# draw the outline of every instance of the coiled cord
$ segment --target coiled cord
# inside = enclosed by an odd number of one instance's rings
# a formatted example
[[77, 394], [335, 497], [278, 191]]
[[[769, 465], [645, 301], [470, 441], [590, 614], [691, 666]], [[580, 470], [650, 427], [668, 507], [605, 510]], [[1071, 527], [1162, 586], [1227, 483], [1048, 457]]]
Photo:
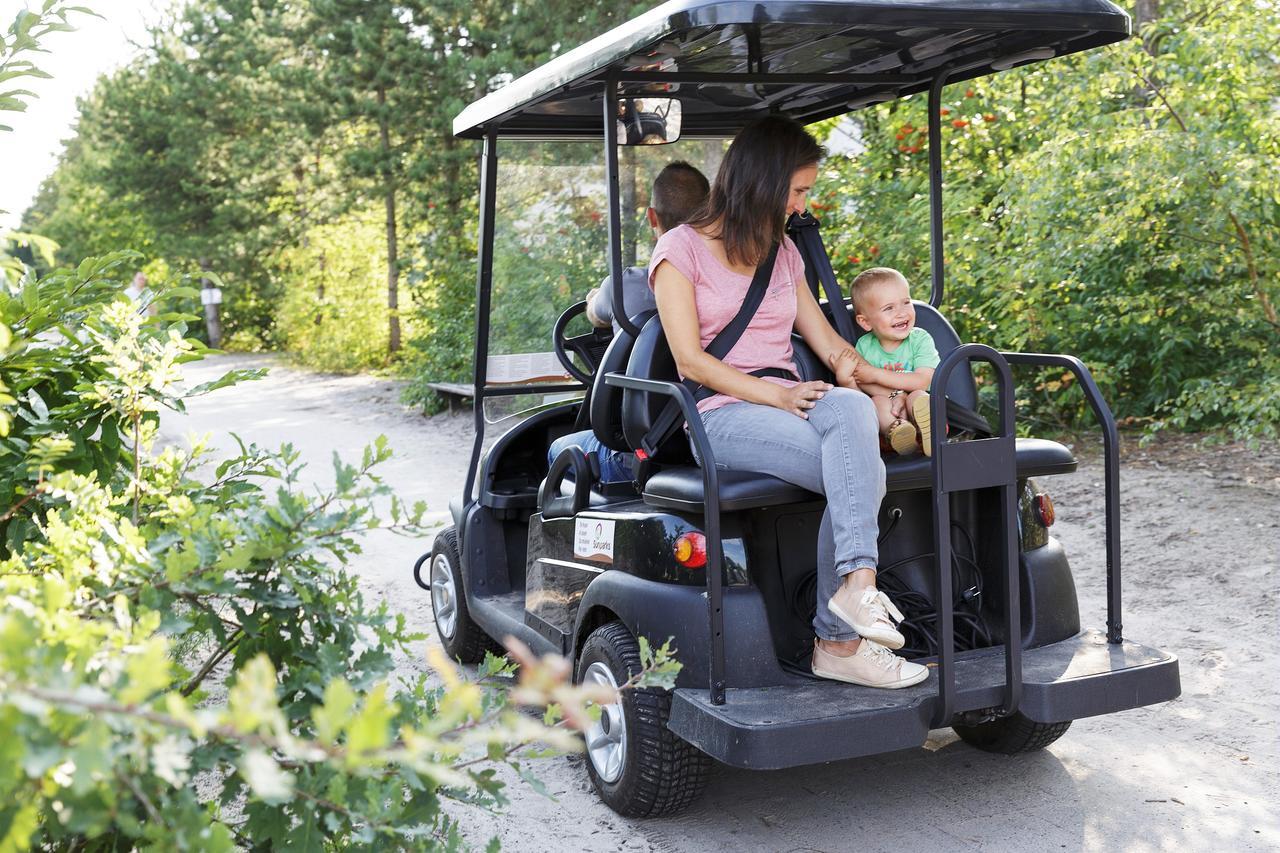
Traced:
[[[938, 619], [936, 603], [925, 593], [910, 586], [898, 573], [903, 567], [923, 560], [933, 562], [934, 551], [910, 557], [880, 568], [877, 573], [877, 587], [886, 593], [905, 616], [898, 626], [906, 641], [902, 654], [909, 658], [939, 655], [937, 623]], [[968, 547], [968, 556], [952, 551], [953, 610], [952, 615], [955, 650], [962, 651], [992, 646], [993, 639], [981, 615], [983, 584], [982, 573], [976, 562], [976, 549], [970, 533], [955, 521], [951, 529], [960, 531]]]

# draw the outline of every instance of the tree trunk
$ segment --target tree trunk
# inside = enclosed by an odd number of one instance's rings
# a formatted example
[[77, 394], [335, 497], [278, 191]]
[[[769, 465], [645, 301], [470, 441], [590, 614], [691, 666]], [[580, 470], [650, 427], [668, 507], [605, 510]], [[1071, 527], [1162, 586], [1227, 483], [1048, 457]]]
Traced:
[[[219, 349], [222, 339], [222, 329], [220, 319], [220, 302], [221, 294], [211, 278], [202, 277], [202, 300], [205, 318], [207, 335], [210, 347]], [[211, 262], [206, 258], [201, 258], [199, 262], [200, 268], [204, 271], [208, 271], [211, 267]]]
[[[1133, 27], [1135, 33], [1139, 33], [1144, 26], [1156, 20], [1159, 16], [1159, 0], [1135, 0]], [[1155, 55], [1156, 48], [1155, 39], [1148, 40], [1144, 36], [1144, 48], [1150, 55]]]
[[377, 101], [380, 108], [378, 119], [381, 151], [384, 165], [387, 259], [387, 296], [389, 343], [389, 352], [393, 354], [399, 351], [401, 346], [401, 334], [398, 310], [398, 267], [395, 184], [390, 165], [391, 150], [389, 128], [385, 110], [386, 92], [384, 85], [378, 85], [377, 90]]

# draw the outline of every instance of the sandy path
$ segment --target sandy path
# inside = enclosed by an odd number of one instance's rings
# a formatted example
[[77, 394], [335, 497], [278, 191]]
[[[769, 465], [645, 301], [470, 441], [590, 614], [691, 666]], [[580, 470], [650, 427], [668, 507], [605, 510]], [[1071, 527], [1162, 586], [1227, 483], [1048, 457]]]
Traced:
[[[979, 753], [959, 742], [949, 730], [937, 731], [923, 749], [788, 771], [749, 772], [718, 768], [704, 797], [688, 812], [670, 820], [634, 821], [619, 818], [595, 800], [578, 757], [548, 759], [534, 768], [558, 799], [551, 802], [515, 782], [509, 790], [513, 802], [503, 815], [468, 814], [463, 817], [476, 843], [495, 833], [510, 850], [762, 850], [795, 851], [891, 850], [1280, 850], [1280, 676], [1280, 618], [1277, 607], [1280, 562], [1280, 448], [1271, 445], [1256, 457], [1237, 448], [1189, 455], [1185, 448], [1140, 454], [1122, 470], [1125, 636], [1180, 655], [1183, 696], [1170, 704], [1077, 722], [1069, 733], [1045, 752], [1011, 759]], [[318, 483], [330, 482], [333, 451], [352, 461], [379, 432], [387, 435], [397, 456], [381, 473], [408, 500], [426, 500], [436, 518], [446, 519], [448, 498], [460, 492], [470, 447], [470, 415], [424, 419], [398, 405], [394, 382], [368, 377], [337, 377], [274, 366], [269, 378], [194, 401], [187, 416], [166, 419], [167, 435], [212, 431], [217, 446], [234, 448], [227, 431], [269, 447], [289, 440], [301, 451]], [[1090, 461], [1076, 474], [1047, 481], [1059, 511], [1055, 531], [1071, 556], [1086, 626], [1104, 624], [1101, 465]], [[356, 569], [369, 595], [386, 598], [416, 629], [433, 632], [428, 597], [414, 585], [408, 569], [429, 544], [381, 534], [370, 538]], [[203, 381], [231, 366], [275, 365], [266, 358], [224, 356], [191, 368], [192, 379]], [[423, 669], [420, 657], [402, 666]]]

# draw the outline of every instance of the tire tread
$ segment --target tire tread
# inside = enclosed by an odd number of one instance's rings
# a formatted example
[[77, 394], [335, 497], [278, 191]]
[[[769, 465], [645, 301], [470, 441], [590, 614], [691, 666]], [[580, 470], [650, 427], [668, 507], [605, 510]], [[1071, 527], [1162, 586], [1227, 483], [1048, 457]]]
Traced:
[[463, 582], [457, 531], [452, 524], [437, 534], [431, 551], [431, 561], [442, 552], [447, 557], [454, 575], [454, 582], [457, 598], [455, 636], [449, 641], [440, 632], [438, 623], [435, 623], [437, 635], [448, 654], [465, 664], [477, 664], [483, 661], [487, 651], [502, 656], [506, 651], [470, 618]]
[[[706, 784], [712, 763], [709, 757], [667, 729], [671, 703], [671, 692], [654, 688], [630, 690], [636, 726], [627, 735], [633, 739], [634, 751], [628, 758], [628, 770], [634, 772], [631, 785], [619, 784], [615, 796], [608, 796], [586, 760], [592, 780], [606, 802], [620, 814], [630, 817], [653, 817], [673, 814], [689, 806], [700, 794]], [[584, 658], [594, 639], [606, 644], [625, 665], [628, 677], [642, 669], [638, 644], [627, 628], [620, 622], [613, 622], [596, 629], [584, 645]]]
[[1062, 737], [1071, 726], [1071, 721], [1044, 723], [1034, 721], [1020, 713], [1016, 713], [1011, 716], [975, 726], [957, 725], [953, 727], [958, 736], [967, 743], [984, 751], [1007, 755], [1021, 754], [1044, 749]]

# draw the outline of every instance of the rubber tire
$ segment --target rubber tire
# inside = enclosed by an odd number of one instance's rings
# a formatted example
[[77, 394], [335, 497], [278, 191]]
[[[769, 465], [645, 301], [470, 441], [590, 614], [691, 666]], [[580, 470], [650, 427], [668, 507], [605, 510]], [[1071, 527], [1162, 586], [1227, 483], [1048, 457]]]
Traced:
[[[712, 760], [695, 747], [679, 738], [668, 729], [671, 699], [670, 691], [653, 688], [623, 690], [623, 710], [627, 731], [627, 750], [622, 775], [615, 783], [606, 783], [599, 778], [589, 756], [582, 756], [592, 783], [602, 800], [617, 813], [626, 817], [655, 817], [673, 814], [687, 807], [700, 795], [707, 782]], [[619, 621], [598, 627], [588, 638], [578, 660], [575, 679], [579, 684], [590, 663], [601, 661], [608, 665], [619, 685], [642, 669], [638, 644], [628, 629]]]
[[428, 566], [428, 577], [430, 577], [430, 568], [437, 556], [444, 555], [448, 562], [456, 593], [456, 619], [455, 632], [452, 638], [445, 638], [436, 619], [433, 605], [433, 620], [439, 640], [449, 656], [466, 664], [477, 664], [484, 660], [486, 652], [490, 651], [501, 656], [504, 652], [501, 646], [486, 634], [470, 617], [461, 575], [461, 566], [457, 532], [455, 526], [448, 526], [435, 537]]
[[1048, 723], [1035, 722], [1018, 712], [1010, 716], [974, 726], [954, 725], [953, 729], [964, 742], [983, 751], [1007, 755], [1015, 755], [1044, 749], [1064, 735], [1071, 725], [1071, 721]]

